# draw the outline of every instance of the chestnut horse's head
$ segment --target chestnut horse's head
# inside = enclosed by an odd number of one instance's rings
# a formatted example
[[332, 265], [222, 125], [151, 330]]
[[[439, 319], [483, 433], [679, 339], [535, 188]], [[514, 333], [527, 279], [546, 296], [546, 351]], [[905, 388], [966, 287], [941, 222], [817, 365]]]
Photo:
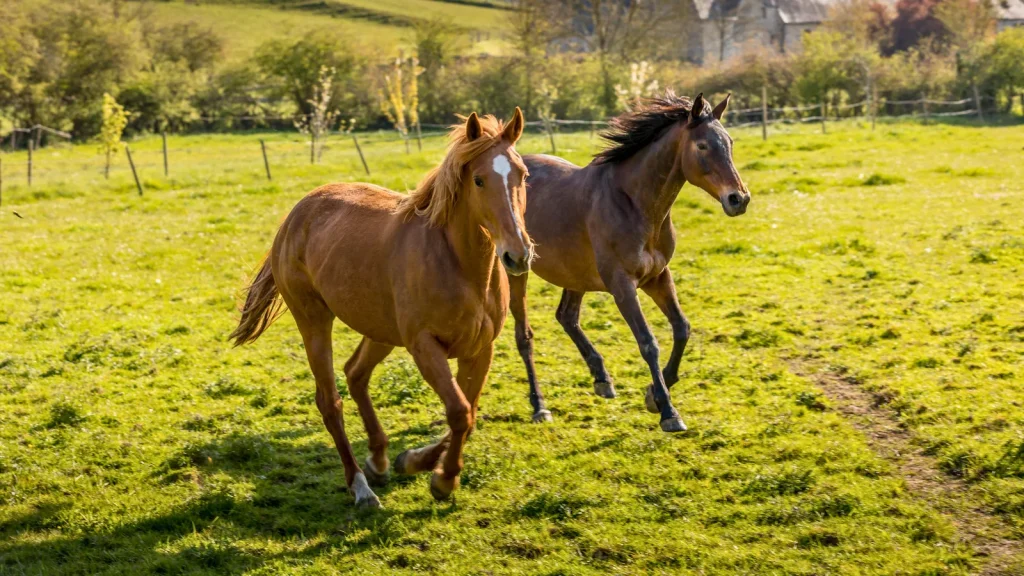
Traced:
[[715, 200], [719, 201], [728, 216], [737, 216], [744, 213], [750, 201], [750, 194], [739, 175], [733, 162], [732, 148], [733, 140], [720, 122], [728, 104], [730, 95], [711, 110], [701, 93], [692, 102], [680, 149], [682, 170], [686, 180], [708, 192]]
[[[518, 275], [529, 271], [534, 252], [532, 243], [525, 229], [526, 185], [527, 168], [514, 146], [523, 132], [525, 118], [517, 106], [511, 121], [499, 127], [501, 131], [493, 146], [486, 149], [464, 166], [463, 193], [471, 212], [484, 227], [494, 243], [497, 256], [509, 274]], [[466, 121], [466, 139], [471, 142], [488, 136], [478, 116], [474, 113]]]
[[426, 217], [433, 227], [447, 224], [458, 202], [467, 213], [473, 225], [481, 227], [494, 244], [497, 257], [510, 274], [516, 275], [528, 272], [534, 254], [533, 245], [525, 229], [526, 194], [525, 189], [526, 167], [514, 146], [524, 129], [524, 118], [518, 106], [511, 121], [505, 124], [490, 115], [481, 117], [474, 113], [452, 128], [447, 155], [441, 165], [430, 172], [412, 193], [399, 204], [398, 211], [408, 217], [414, 214]]

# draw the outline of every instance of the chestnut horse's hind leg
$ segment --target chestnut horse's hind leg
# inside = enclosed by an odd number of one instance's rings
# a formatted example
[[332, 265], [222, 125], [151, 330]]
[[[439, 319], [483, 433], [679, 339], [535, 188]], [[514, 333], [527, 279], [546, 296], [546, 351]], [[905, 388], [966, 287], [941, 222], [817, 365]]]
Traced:
[[[653, 300], [669, 321], [673, 332], [673, 346], [668, 360], [662, 372], [666, 387], [671, 388], [679, 379], [678, 374], [680, 362], [689, 338], [691, 326], [680, 308], [670, 270], [666, 267], [660, 275], [641, 287]], [[654, 396], [654, 385], [650, 384], [647, 389], [645, 397], [645, 403], [648, 410], [654, 414], [659, 412]]]
[[533, 357], [533, 333], [528, 321], [527, 310], [527, 296], [526, 292], [529, 273], [518, 276], [509, 276], [510, 296], [510, 308], [515, 321], [515, 337], [518, 350], [525, 365], [529, 384], [529, 399], [534, 411], [532, 419], [534, 423], [547, 422], [552, 421], [551, 412], [547, 409], [537, 381]]
[[614, 398], [616, 394], [614, 387], [605, 367], [603, 359], [593, 345], [582, 331], [579, 322], [581, 304], [584, 293], [564, 289], [556, 314], [557, 320], [575, 344], [583, 358], [586, 362], [594, 380], [593, 386], [596, 394], [605, 398]]
[[380, 501], [370, 488], [362, 471], [356, 462], [351, 446], [344, 429], [342, 402], [336, 387], [332, 353], [331, 327], [333, 322], [333, 315], [322, 302], [312, 303], [308, 301], [294, 302], [286, 300], [302, 335], [310, 367], [316, 381], [316, 404], [321, 413], [325, 425], [332, 436], [344, 466], [347, 486], [354, 496], [356, 506], [380, 507]]
[[346, 363], [344, 368], [348, 389], [357, 407], [367, 433], [370, 454], [367, 456], [365, 473], [371, 485], [381, 485], [387, 482], [389, 463], [387, 452], [388, 439], [377, 417], [368, 392], [368, 386], [373, 369], [390, 354], [394, 347], [389, 345], [374, 342], [364, 337], [351, 357]]
[[613, 295], [620, 312], [630, 327], [638, 344], [642, 356], [647, 363], [651, 372], [653, 382], [655, 403], [661, 416], [660, 426], [664, 432], [685, 432], [686, 427], [673, 405], [659, 365], [659, 352], [657, 342], [647, 323], [640, 305], [633, 279], [623, 272], [610, 272], [603, 279]]
[[472, 414], [473, 406], [463, 393], [452, 374], [447, 361], [448, 353], [432, 335], [423, 333], [409, 346], [409, 350], [422, 374], [444, 403], [447, 421], [451, 432], [449, 444], [440, 470], [435, 469], [430, 485], [431, 494], [438, 500], [446, 498], [457, 487], [459, 475], [463, 466], [462, 451], [466, 436], [472, 424]]

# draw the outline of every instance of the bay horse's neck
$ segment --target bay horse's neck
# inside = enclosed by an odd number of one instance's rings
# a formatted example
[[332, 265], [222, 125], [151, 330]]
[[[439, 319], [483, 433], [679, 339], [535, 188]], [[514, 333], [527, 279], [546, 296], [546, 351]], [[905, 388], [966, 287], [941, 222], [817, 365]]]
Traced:
[[613, 177], [617, 186], [628, 195], [643, 214], [649, 226], [659, 227], [669, 212], [678, 194], [686, 180], [681, 168], [680, 151], [682, 144], [682, 132], [685, 128], [681, 122], [666, 130], [659, 138], [627, 160], [609, 166], [614, 172]]
[[456, 201], [445, 229], [452, 250], [460, 264], [460, 269], [466, 273], [466, 279], [480, 294], [489, 288], [498, 264], [493, 241], [485, 234], [481, 223], [471, 215], [466, 201]]

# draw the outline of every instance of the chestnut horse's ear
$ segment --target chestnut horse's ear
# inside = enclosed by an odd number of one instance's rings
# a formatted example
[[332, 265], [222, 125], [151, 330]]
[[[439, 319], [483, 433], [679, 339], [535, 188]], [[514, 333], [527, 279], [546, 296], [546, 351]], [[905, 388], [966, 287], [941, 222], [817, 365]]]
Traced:
[[483, 131], [477, 114], [474, 112], [467, 118], [466, 125], [466, 137], [468, 141], [474, 141], [482, 135]]
[[703, 93], [699, 93], [693, 101], [691, 106], [690, 117], [691, 123], [697, 123], [704, 113], [706, 102], [703, 98]]
[[505, 127], [503, 137], [511, 143], [515, 144], [521, 136], [524, 128], [524, 118], [521, 109], [517, 106], [510, 122]]
[[726, 110], [731, 97], [731, 93], [728, 93], [724, 100], [719, 103], [713, 110], [712, 114], [715, 119], [720, 121]]

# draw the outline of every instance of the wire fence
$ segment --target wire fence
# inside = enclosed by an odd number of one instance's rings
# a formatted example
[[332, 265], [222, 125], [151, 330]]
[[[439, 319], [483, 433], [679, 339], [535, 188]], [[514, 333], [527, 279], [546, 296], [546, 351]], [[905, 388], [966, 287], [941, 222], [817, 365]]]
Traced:
[[[267, 180], [273, 180], [275, 168], [291, 168], [308, 164], [320, 164], [326, 154], [331, 165], [348, 162], [352, 170], [372, 174], [375, 154], [381, 154], [382, 148], [393, 147], [388, 153], [422, 149], [423, 143], [446, 138], [448, 125], [424, 124], [407, 135], [392, 131], [350, 133], [332, 131], [321, 141], [297, 133], [267, 132], [267, 139], [227, 154], [220, 149], [212, 159], [208, 147], [191, 143], [181, 146], [181, 140], [168, 148], [166, 133], [162, 135], [162, 147], [147, 145], [135, 150], [136, 142], [153, 139], [130, 140], [124, 149], [129, 165], [119, 164], [119, 169], [131, 168], [135, 186], [142, 195], [146, 180], [156, 175], [165, 176], [185, 163], [198, 170], [232, 170], [235, 165], [263, 167]], [[828, 122], [858, 118], [896, 118], [916, 117], [927, 122], [933, 118], [972, 116], [982, 119], [981, 104], [985, 99], [937, 100], [923, 97], [915, 100], [879, 99], [875, 104], [869, 99], [851, 103], [738, 109], [728, 110], [722, 121], [730, 129], [760, 126], [765, 140], [769, 135], [769, 127], [774, 125], [819, 123], [824, 133]], [[99, 155], [61, 154], [70, 148], [71, 134], [46, 126], [36, 125], [25, 128], [17, 128], [0, 138], [0, 142], [18, 150], [20, 141], [26, 154], [24, 160], [0, 156], [0, 204], [5, 185], [32, 185], [33, 181], [59, 181], [80, 176], [93, 177], [104, 174], [104, 163]], [[552, 154], [557, 152], [556, 132], [563, 130], [589, 129], [592, 135], [609, 124], [609, 120], [544, 119], [526, 122], [527, 129], [548, 135]], [[41, 150], [38, 145], [44, 134], [48, 136], [48, 146]], [[233, 120], [262, 120], [266, 117], [240, 116]]]

